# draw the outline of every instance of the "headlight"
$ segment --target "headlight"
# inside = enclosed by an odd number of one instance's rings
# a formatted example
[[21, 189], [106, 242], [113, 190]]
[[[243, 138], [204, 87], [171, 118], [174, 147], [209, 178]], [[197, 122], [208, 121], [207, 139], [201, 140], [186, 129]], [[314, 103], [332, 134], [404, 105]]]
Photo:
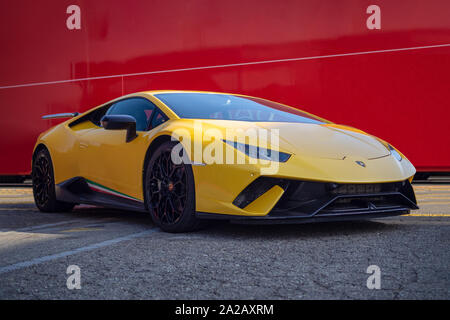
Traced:
[[238, 150], [244, 153], [249, 157], [254, 158], [265, 160], [280, 162], [285, 162], [289, 159], [291, 155], [287, 153], [272, 150], [251, 145], [241, 143], [232, 141], [222, 140], [226, 143]]
[[402, 156], [390, 145], [388, 143], [388, 148], [391, 154], [399, 161], [401, 161], [402, 160]]

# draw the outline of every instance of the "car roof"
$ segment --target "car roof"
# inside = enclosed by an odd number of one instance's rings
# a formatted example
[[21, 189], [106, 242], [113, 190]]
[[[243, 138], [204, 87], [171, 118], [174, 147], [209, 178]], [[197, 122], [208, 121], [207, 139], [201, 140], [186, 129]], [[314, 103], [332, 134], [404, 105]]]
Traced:
[[331, 123], [331, 122], [301, 109], [297, 108], [278, 102], [264, 98], [257, 97], [236, 93], [216, 92], [212, 91], [190, 90], [147, 90], [133, 93], [121, 96], [97, 106], [86, 111], [81, 114], [73, 119], [74, 120], [82, 116], [106, 105], [114, 103], [123, 99], [134, 97], [146, 97], [158, 106], [169, 118], [174, 119], [179, 119], [179, 116], [168, 106], [156, 97], [157, 94], [176, 93], [200, 93], [211, 94], [230, 95], [253, 98], [261, 99], [273, 102], [284, 106], [290, 108], [298, 110], [307, 114], [317, 119], [326, 123]]

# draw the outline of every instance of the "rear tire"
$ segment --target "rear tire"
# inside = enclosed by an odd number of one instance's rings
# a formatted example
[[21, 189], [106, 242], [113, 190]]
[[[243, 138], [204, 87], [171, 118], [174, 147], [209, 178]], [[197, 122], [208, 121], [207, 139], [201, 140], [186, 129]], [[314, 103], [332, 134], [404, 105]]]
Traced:
[[146, 205], [151, 215], [153, 222], [164, 231], [174, 233], [196, 231], [201, 226], [201, 222], [195, 217], [195, 189], [193, 172], [190, 164], [175, 164], [171, 158], [171, 152], [173, 148], [179, 142], [168, 141], [159, 146], [151, 156], [145, 171], [144, 185]]
[[75, 205], [75, 204], [59, 201], [56, 198], [54, 174], [52, 161], [49, 152], [45, 149], [41, 149], [34, 157], [32, 167], [32, 174], [33, 194], [36, 205], [41, 212], [64, 212], [71, 211]]

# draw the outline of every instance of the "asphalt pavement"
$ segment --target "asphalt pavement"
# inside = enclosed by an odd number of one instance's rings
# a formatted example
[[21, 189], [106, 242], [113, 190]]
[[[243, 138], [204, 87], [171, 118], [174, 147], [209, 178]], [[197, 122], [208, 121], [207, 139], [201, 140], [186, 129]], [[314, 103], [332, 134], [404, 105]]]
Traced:
[[237, 225], [224, 222], [216, 222], [197, 232], [181, 234], [164, 233], [155, 227], [147, 215], [87, 206], [77, 206], [72, 213], [40, 213], [34, 205], [30, 188], [0, 188], [0, 299], [450, 299], [450, 185], [434, 185], [413, 185], [421, 208], [410, 215], [360, 222], [342, 222], [296, 225]]

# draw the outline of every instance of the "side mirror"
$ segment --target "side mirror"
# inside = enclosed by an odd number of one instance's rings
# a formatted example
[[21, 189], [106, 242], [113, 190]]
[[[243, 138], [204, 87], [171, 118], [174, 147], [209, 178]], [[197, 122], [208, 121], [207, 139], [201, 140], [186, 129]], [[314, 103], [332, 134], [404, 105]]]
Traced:
[[127, 115], [106, 115], [101, 118], [101, 123], [102, 127], [106, 130], [127, 130], [126, 141], [127, 143], [133, 140], [137, 137], [136, 130], [136, 120], [134, 117]]

